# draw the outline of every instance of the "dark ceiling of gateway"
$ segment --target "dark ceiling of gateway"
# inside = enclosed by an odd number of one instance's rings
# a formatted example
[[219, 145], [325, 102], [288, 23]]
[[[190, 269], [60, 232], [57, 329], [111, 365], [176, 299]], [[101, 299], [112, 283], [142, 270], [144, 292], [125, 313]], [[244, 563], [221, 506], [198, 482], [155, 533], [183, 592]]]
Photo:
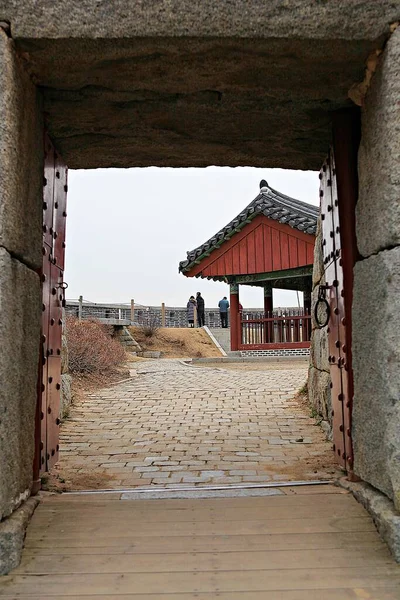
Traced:
[[350, 86], [363, 81], [366, 61], [371, 52], [383, 45], [390, 21], [396, 13], [396, 2], [356, 2], [331, 1], [320, 3], [292, 0], [284, 3], [274, 0], [268, 2], [235, 0], [229, 3], [173, 1], [158, 3], [131, 2], [127, 12], [125, 2], [102, 3], [86, 0], [80, 2], [0, 0], [0, 17], [11, 22], [11, 34], [34, 80], [43, 91], [46, 123], [54, 142], [71, 168], [150, 166], [203, 166], [214, 165], [276, 167], [317, 170], [325, 157], [331, 140], [331, 112], [353, 105], [348, 96]]

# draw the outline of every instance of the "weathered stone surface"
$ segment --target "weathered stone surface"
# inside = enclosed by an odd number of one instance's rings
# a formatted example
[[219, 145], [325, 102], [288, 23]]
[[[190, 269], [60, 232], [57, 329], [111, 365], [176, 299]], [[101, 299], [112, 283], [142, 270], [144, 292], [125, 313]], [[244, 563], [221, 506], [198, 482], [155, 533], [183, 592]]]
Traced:
[[63, 421], [69, 414], [70, 407], [72, 403], [72, 376], [64, 372], [61, 377], [60, 405], [60, 417]]
[[331, 112], [351, 104], [347, 92], [353, 84], [363, 80], [365, 61], [372, 50], [382, 46], [390, 24], [398, 18], [398, 1], [351, 0], [320, 2], [297, 0], [255, 0], [250, 3], [243, 0], [216, 3], [212, 0], [193, 1], [130, 2], [128, 10], [125, 0], [102, 3], [92, 0], [79, 2], [19, 0], [0, 0], [0, 18], [11, 21], [11, 31], [36, 81], [43, 87], [48, 126], [57, 147], [71, 168], [150, 166], [172, 166], [245, 165], [319, 170], [331, 140]]
[[26, 529], [33, 514], [39, 502], [39, 498], [30, 498], [8, 518], [0, 523], [0, 575], [4, 575], [8, 573], [19, 565], [21, 558]]
[[357, 240], [359, 250], [363, 256], [368, 256], [383, 249], [392, 247], [400, 244], [400, 76], [400, 28], [398, 28], [391, 37], [382, 56], [362, 110], [362, 137], [359, 155], [360, 192], [357, 207]]
[[309, 400], [311, 404], [322, 418], [331, 426], [332, 422], [331, 409], [331, 391], [330, 386], [331, 378], [329, 372], [319, 370], [311, 365], [309, 368], [308, 379], [308, 392]]
[[251, 0], [231, 0], [227, 2], [218, 2], [207, 0], [198, 3], [187, 0], [165, 0], [161, 2], [144, 2], [140, 0], [114, 0], [110, 2], [100, 2], [93, 0], [70, 1], [60, 0], [0, 0], [0, 18], [11, 20], [12, 32], [15, 37], [36, 38], [66, 38], [70, 37], [105, 38], [120, 38], [136, 36], [171, 36], [262, 37], [285, 37], [365, 39], [375, 39], [388, 32], [388, 24], [399, 19], [399, 2], [395, 0], [327, 0], [321, 3], [310, 0]]
[[317, 368], [321, 371], [330, 372], [330, 366], [328, 360], [329, 351], [327, 327], [321, 329], [315, 328], [312, 333], [312, 341], [310, 351], [310, 358], [311, 364]]
[[314, 287], [321, 283], [321, 281], [324, 275], [323, 249], [322, 246], [322, 234], [321, 221], [319, 217], [317, 224], [316, 236], [314, 250], [314, 259], [313, 268], [312, 283]]
[[400, 452], [399, 448], [400, 432], [400, 330], [399, 325], [400, 303], [400, 247], [380, 253], [356, 264], [354, 272], [353, 329], [354, 402], [353, 409], [353, 439], [356, 474], [395, 500], [396, 506], [400, 510]]
[[66, 330], [66, 312], [63, 307], [62, 314], [63, 327], [62, 330], [62, 337], [61, 360], [61, 374], [67, 374], [69, 370], [68, 365], [68, 348]]
[[140, 354], [145, 358], [154, 358], [156, 359], [161, 357], [161, 352], [159, 351], [144, 351], [144, 352]]
[[183, 38], [77, 39], [74, 33], [73, 39], [17, 40], [18, 45], [34, 78], [42, 86], [45, 103], [46, 121], [57, 148], [70, 168], [149, 166], [203, 166], [216, 165], [274, 167], [318, 170], [323, 161], [331, 141], [331, 115], [333, 111], [351, 105], [348, 95], [349, 88], [364, 78], [365, 60], [381, 41], [327, 39], [271, 38], [242, 39], [228, 38]]
[[56, 146], [71, 168], [150, 166], [196, 166], [221, 165], [319, 169], [331, 140], [331, 115], [333, 111], [351, 105], [347, 90], [364, 79], [365, 62], [372, 50], [382, 47], [390, 23], [398, 17], [398, 2], [365, 0], [316, 2], [269, 0], [218, 2], [207, 0], [197, 3], [182, 0], [154, 3], [130, 2], [128, 11], [126, 2], [100, 3], [89, 0], [71, 3], [28, 0], [0, 0], [0, 19], [9, 19], [14, 38], [34, 79], [43, 88], [47, 124]]
[[360, 502], [371, 515], [379, 533], [386, 543], [396, 560], [400, 563], [400, 514], [396, 511], [392, 502], [380, 492], [369, 485], [365, 483], [353, 483], [344, 478], [339, 481], [341, 485], [352, 493], [358, 502]]
[[42, 234], [41, 230], [42, 220], [42, 189], [43, 175], [42, 154], [43, 138], [39, 95], [24, 68], [21, 60], [16, 54], [13, 41], [11, 41], [0, 28], [0, 179], [1, 183], [0, 194], [0, 244], [28, 265], [37, 268], [41, 265], [42, 258], [41, 247]]
[[[311, 339], [310, 356], [310, 365], [308, 377], [308, 392], [309, 400], [311, 404], [327, 423], [329, 437], [332, 423], [330, 376], [330, 366], [328, 360], [328, 333], [326, 327], [320, 329], [317, 327], [313, 316], [313, 327]], [[321, 222], [319, 218], [318, 222], [314, 252], [313, 277], [313, 289], [311, 298], [312, 314], [314, 316], [314, 310], [318, 297], [319, 285], [325, 283], [322, 244], [322, 235]]]
[[9, 255], [4, 248], [0, 248], [0, 345], [2, 349], [0, 359], [0, 520], [9, 514], [29, 492], [32, 480], [32, 469], [34, 453], [34, 433], [40, 336], [41, 301], [40, 280], [37, 274]]

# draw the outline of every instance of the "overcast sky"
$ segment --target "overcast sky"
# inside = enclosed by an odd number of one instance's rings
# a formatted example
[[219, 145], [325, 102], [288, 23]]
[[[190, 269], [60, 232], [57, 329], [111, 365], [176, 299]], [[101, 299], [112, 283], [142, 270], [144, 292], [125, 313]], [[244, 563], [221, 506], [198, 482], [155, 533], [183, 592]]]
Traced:
[[[222, 296], [230, 293], [227, 285], [205, 280], [187, 278], [178, 273], [178, 263], [186, 258], [186, 252], [206, 241], [247, 206], [258, 194], [260, 180], [264, 178], [274, 189], [296, 198], [318, 206], [318, 173], [272, 169], [209, 167], [205, 169], [179, 169], [150, 167], [144, 168], [69, 171], [67, 239], [65, 280], [69, 285], [66, 298], [75, 299], [82, 295], [85, 299], [96, 302], [130, 302], [131, 297], [139, 304], [179, 306], [185, 305], [190, 295], [201, 290], [208, 307], [215, 307]], [[246, 307], [260, 307], [263, 302], [261, 289], [240, 286], [241, 303]], [[294, 292], [277, 291], [274, 296], [274, 306], [294, 306], [298, 303]]]

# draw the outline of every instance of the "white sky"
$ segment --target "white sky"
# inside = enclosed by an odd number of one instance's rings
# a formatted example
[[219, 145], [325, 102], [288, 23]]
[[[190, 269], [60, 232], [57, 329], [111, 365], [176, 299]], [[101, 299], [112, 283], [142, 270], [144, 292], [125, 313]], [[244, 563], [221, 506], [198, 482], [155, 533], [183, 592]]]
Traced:
[[[204, 169], [151, 168], [81, 170], [69, 172], [66, 266], [65, 280], [69, 285], [66, 298], [75, 299], [82, 295], [85, 299], [96, 302], [130, 302], [131, 297], [139, 304], [160, 305], [163, 301], [169, 306], [184, 306], [191, 294], [201, 290], [208, 307], [215, 307], [223, 295], [229, 296], [228, 286], [222, 283], [185, 277], [178, 273], [178, 263], [186, 258], [186, 251], [193, 249], [211, 237], [248, 205], [258, 194], [260, 180], [264, 178], [273, 188], [295, 198], [318, 205], [318, 173], [275, 169], [212, 167]], [[240, 298], [244, 307], [260, 307], [263, 302], [262, 289], [240, 286]], [[274, 306], [296, 306], [297, 300], [295, 292], [279, 290], [274, 295]]]

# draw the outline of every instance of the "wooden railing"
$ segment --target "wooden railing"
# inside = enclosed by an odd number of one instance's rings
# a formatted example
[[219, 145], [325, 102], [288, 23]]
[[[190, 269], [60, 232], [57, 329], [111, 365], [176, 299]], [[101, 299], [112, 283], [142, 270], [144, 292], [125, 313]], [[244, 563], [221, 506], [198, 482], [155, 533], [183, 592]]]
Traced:
[[240, 315], [240, 334], [239, 349], [266, 349], [295, 348], [304, 348], [309, 347], [311, 335], [311, 316], [306, 312], [303, 314], [287, 314], [280, 316], [274, 316], [269, 313], [265, 316], [261, 316], [257, 318], [247, 318]]

